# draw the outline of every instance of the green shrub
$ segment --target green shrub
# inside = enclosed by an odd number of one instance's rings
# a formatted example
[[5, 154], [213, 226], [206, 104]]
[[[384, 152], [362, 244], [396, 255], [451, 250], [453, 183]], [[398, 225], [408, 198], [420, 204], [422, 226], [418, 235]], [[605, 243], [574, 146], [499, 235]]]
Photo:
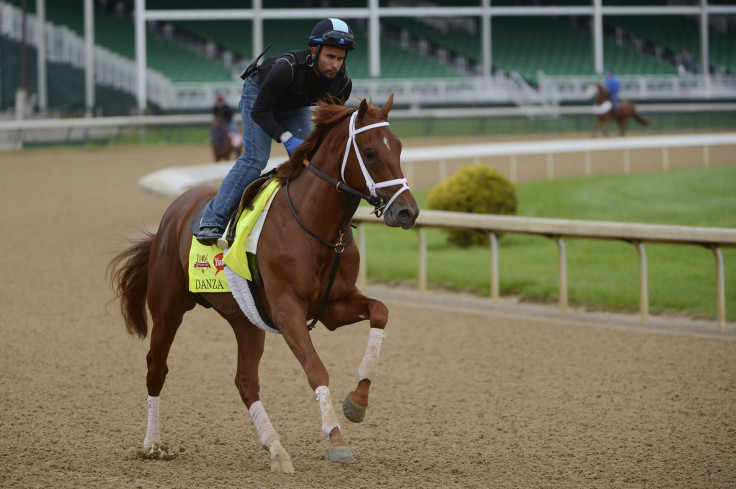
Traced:
[[[428, 209], [473, 213], [515, 215], [517, 210], [517, 202], [516, 189], [499, 171], [492, 167], [479, 165], [471, 165], [463, 167], [454, 175], [431, 189], [428, 195]], [[464, 247], [476, 244], [488, 244], [488, 237], [486, 233], [481, 231], [459, 230], [449, 230], [448, 235], [448, 243]]]

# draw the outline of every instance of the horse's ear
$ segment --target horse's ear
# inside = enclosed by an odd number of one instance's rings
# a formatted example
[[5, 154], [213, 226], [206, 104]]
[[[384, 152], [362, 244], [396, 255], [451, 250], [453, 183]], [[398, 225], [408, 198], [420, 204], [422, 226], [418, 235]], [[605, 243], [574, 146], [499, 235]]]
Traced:
[[388, 120], [388, 114], [392, 107], [393, 106], [393, 102], [394, 94], [392, 93], [387, 100], [383, 106], [381, 110], [381, 118], [384, 120]]
[[360, 104], [358, 110], [358, 116], [357, 116], [359, 121], [362, 121], [364, 117], [367, 112], [368, 106], [366, 99], [363, 99]]

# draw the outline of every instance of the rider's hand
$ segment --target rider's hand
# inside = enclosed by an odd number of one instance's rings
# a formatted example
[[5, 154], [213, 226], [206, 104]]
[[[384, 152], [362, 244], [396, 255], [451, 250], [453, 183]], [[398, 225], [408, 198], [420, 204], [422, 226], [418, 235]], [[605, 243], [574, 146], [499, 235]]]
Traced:
[[290, 132], [286, 132], [281, 136], [281, 140], [285, 147], [289, 156], [291, 156], [293, 152], [304, 140], [294, 137]]

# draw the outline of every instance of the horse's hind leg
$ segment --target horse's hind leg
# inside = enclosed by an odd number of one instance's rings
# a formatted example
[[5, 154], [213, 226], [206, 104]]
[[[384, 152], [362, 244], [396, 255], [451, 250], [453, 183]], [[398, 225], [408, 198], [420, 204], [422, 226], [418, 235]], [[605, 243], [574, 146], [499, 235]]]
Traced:
[[348, 394], [343, 403], [343, 412], [348, 420], [354, 422], [360, 422], [364, 419], [368, 402], [369, 388], [377, 372], [378, 364], [382, 342], [385, 336], [384, 330], [388, 320], [388, 310], [382, 302], [366, 297], [356, 288], [348, 298], [327, 308], [323, 316], [322, 321], [328, 329], [333, 330], [343, 325], [350, 324], [366, 319], [370, 320], [370, 331], [365, 353], [358, 370], [359, 381], [356, 389]]
[[[170, 349], [185, 312], [195, 306], [188, 297], [186, 288], [177, 282], [176, 278], [172, 278], [170, 273], [168, 284], [154, 296], [149, 294], [149, 309], [151, 313], [153, 324], [151, 335], [150, 348], [146, 358], [148, 369], [146, 381], [148, 393], [148, 417], [147, 430], [143, 446], [144, 451], [147, 455], [166, 458], [168, 455], [161, 441], [159, 427], [159, 413], [160, 393], [163, 387], [168, 370], [167, 360]], [[154, 270], [151, 275], [154, 280], [158, 277]]]
[[258, 367], [264, 350], [265, 338], [265, 332], [246, 322], [238, 311], [239, 318], [235, 316], [228, 318], [236, 337], [238, 348], [237, 372], [235, 379], [236, 386], [256, 428], [262, 445], [270, 454], [272, 472], [293, 473], [294, 469], [290, 456], [281, 445], [279, 436], [273, 427], [259, 397], [259, 382]]

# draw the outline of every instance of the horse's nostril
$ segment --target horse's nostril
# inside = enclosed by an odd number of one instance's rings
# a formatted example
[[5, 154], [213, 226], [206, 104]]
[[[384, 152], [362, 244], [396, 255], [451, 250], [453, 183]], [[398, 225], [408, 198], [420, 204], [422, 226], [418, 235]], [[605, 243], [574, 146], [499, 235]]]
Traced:
[[413, 214], [410, 210], [406, 209], [402, 209], [398, 214], [397, 218], [398, 218], [399, 222], [404, 223], [412, 222], [411, 221]]

